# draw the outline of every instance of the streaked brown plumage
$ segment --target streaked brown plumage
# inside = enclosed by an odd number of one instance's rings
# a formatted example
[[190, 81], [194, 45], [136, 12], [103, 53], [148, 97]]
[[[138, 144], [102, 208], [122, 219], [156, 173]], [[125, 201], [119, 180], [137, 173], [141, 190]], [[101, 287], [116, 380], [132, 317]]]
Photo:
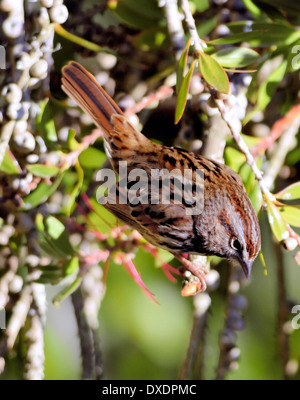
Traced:
[[[163, 146], [153, 143], [131, 125], [126, 118], [121, 110], [90, 74], [78, 63], [72, 62], [63, 68], [62, 88], [71, 97], [91, 116], [97, 126], [103, 129], [106, 149], [115, 171], [118, 171], [118, 161], [127, 161], [128, 173], [135, 168], [142, 168], [150, 177], [151, 169], [166, 169], [170, 171], [178, 169], [182, 172], [186, 169], [192, 170], [201, 169], [204, 174], [204, 211], [198, 215], [187, 215], [186, 211], [189, 206], [183, 202], [179, 204], [123, 204], [106, 204], [105, 206], [117, 217], [140, 232], [148, 241], [156, 246], [166, 249], [172, 253], [183, 262], [186, 268], [199, 278], [201, 290], [205, 289], [205, 272], [186, 260], [181, 254], [186, 253], [192, 253], [208, 255], [215, 255], [225, 258], [238, 260], [242, 267], [247, 277], [250, 275], [252, 264], [260, 249], [260, 230], [256, 214], [249, 199], [246, 194], [239, 176], [228, 167], [212, 160], [177, 148]], [[174, 183], [171, 187], [171, 193], [174, 193]]]

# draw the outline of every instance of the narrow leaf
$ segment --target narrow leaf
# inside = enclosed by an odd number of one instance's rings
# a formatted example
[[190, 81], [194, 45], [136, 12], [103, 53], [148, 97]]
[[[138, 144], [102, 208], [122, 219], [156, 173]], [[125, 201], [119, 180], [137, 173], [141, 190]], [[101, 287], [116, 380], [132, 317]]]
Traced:
[[27, 166], [27, 170], [33, 174], [35, 176], [43, 178], [52, 177], [56, 176], [59, 172], [60, 170], [58, 167], [54, 166], [48, 166], [40, 164], [34, 164]]
[[288, 232], [286, 223], [278, 208], [274, 205], [274, 203], [268, 200], [267, 201], [267, 210], [269, 222], [270, 226], [275, 237], [278, 241], [286, 240], [289, 236], [289, 232]]
[[8, 174], [19, 174], [23, 171], [22, 170], [17, 161], [12, 153], [9, 149], [6, 149], [2, 162], [0, 166], [0, 172], [2, 172]]
[[[247, 30], [246, 34], [251, 35], [244, 41], [250, 42], [252, 47], [267, 47], [276, 43], [276, 46], [290, 45], [291, 44], [300, 38], [300, 32], [292, 26], [288, 26], [285, 22], [283, 23], [278, 22], [276, 23], [266, 21], [262, 22], [238, 21], [240, 22], [236, 22], [228, 24], [228, 28], [235, 34], [232, 36], [241, 35], [245, 35], [245, 30]], [[261, 32], [260, 36], [255, 38], [254, 32], [260, 32]]]
[[285, 206], [279, 209], [283, 218], [288, 224], [293, 226], [296, 227], [300, 227], [300, 208], [296, 206]]
[[66, 207], [66, 215], [69, 217], [75, 206], [75, 203], [76, 199], [80, 193], [80, 191], [82, 187], [84, 179], [84, 173], [82, 168], [78, 161], [75, 165], [75, 166], [77, 173], [77, 183], [72, 191]]
[[53, 117], [54, 117], [55, 111], [54, 113], [54, 108], [50, 100], [43, 102], [42, 106], [41, 107], [41, 112], [37, 119], [37, 125], [38, 129], [41, 134], [41, 135], [48, 145], [49, 144], [55, 142], [57, 142], [57, 136], [56, 129]]
[[44, 232], [45, 228], [43, 219], [43, 215], [41, 213], [37, 213], [35, 219], [35, 223], [37, 227], [37, 228], [40, 232]]
[[300, 12], [300, 5], [297, 1], [293, 0], [261, 0], [262, 2], [274, 7], [275, 7], [281, 10], [284, 10], [289, 13], [295, 14], [299, 14]]
[[78, 271], [79, 267], [79, 261], [78, 257], [73, 257], [72, 259], [67, 261], [63, 266], [64, 276], [72, 275], [73, 274]]
[[63, 223], [53, 216], [50, 216], [45, 219], [46, 234], [48, 238], [46, 237], [51, 245], [61, 252], [63, 256], [62, 258], [67, 258], [67, 256], [74, 256], [74, 250], [69, 240], [69, 236], [67, 232]]
[[275, 197], [280, 200], [291, 200], [300, 199], [300, 182], [298, 182], [291, 185], [279, 192], [280, 193], [275, 194]]
[[258, 109], [263, 111], [270, 102], [278, 86], [278, 85], [282, 80], [285, 75], [287, 68], [288, 65], [287, 60], [283, 60], [281, 64], [269, 75], [265, 82], [262, 83], [258, 91], [257, 104]]
[[218, 22], [218, 15], [216, 15], [211, 18], [201, 21], [197, 27], [197, 32], [199, 37], [202, 38], [210, 34], [211, 32], [216, 26]]
[[260, 58], [259, 54], [254, 50], [242, 47], [232, 47], [226, 48], [221, 50], [211, 56], [217, 61], [224, 67], [233, 68], [241, 68], [254, 63]]
[[39, 278], [36, 280], [35, 281], [36, 283], [45, 284], [53, 284], [58, 282], [58, 278], [59, 280], [61, 277], [61, 271], [55, 270], [53, 268], [53, 271], [43, 271]]
[[183, 114], [186, 105], [189, 88], [194, 69], [195, 68], [196, 60], [194, 60], [191, 65], [187, 73], [183, 79], [179, 91], [177, 98], [177, 101], [175, 115], [175, 124], [177, 124], [180, 120]]
[[47, 183], [42, 182], [38, 185], [36, 189], [23, 199], [24, 203], [23, 210], [28, 210], [33, 208], [43, 203], [55, 192], [57, 188], [60, 184], [64, 174], [60, 174], [51, 185], [45, 184]]
[[49, 216], [46, 220], [47, 233], [48, 233], [51, 238], [56, 240], [62, 235], [65, 230], [65, 227], [63, 223], [56, 218], [52, 216]]
[[178, 65], [176, 76], [176, 91], [178, 94], [183, 80], [186, 67], [189, 50], [191, 43], [191, 39], [189, 39], [185, 47], [179, 60]]
[[220, 64], [211, 56], [202, 52], [199, 56], [199, 69], [202, 74], [205, 81], [211, 86], [218, 91], [222, 93], [229, 94], [229, 81], [228, 77], [226, 73]]
[[67, 144], [69, 149], [72, 151], [77, 150], [79, 148], [79, 144], [75, 137], [76, 135], [76, 131], [73, 129], [69, 129], [67, 140]]
[[58, 307], [59, 307], [61, 302], [67, 297], [76, 291], [79, 287], [83, 278], [79, 277], [78, 278], [74, 280], [74, 282], [65, 288], [58, 294], [54, 297], [52, 301], [55, 306]]
[[264, 31], [265, 30], [257, 30], [255, 31], [237, 33], [231, 36], [229, 36], [222, 38], [212, 40], [208, 42], [209, 44], [214, 45], [222, 45], [238, 43], [246, 41], [247, 42], [251, 41], [250, 40], [259, 38], [263, 35]]
[[260, 17], [261, 13], [261, 10], [256, 6], [252, 0], [243, 0], [243, 2], [245, 6], [255, 18], [256, 18]]

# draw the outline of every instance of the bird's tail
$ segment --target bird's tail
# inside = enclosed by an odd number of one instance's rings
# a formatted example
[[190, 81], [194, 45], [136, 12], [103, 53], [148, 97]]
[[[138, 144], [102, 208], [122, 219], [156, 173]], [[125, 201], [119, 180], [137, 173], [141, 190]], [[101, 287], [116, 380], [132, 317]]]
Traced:
[[124, 154], [128, 150], [134, 150], [146, 144], [148, 139], [134, 128], [128, 121], [119, 107], [98, 83], [94, 77], [84, 68], [78, 63], [72, 61], [62, 69], [62, 88], [83, 110], [89, 114], [97, 126], [103, 129], [108, 151], [112, 157], [122, 149]]

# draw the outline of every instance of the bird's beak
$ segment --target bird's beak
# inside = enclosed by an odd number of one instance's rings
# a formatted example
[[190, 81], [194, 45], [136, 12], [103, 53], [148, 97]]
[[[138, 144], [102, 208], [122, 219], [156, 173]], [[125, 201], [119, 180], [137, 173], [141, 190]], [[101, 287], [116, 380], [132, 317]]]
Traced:
[[252, 268], [253, 262], [253, 260], [246, 261], [242, 260], [240, 260], [240, 263], [243, 270], [247, 279], [249, 279], [251, 275]]

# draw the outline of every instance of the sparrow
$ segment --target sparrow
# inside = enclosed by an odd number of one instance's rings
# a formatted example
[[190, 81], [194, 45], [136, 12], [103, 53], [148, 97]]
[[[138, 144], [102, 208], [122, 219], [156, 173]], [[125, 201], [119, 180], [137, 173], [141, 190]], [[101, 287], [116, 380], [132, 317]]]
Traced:
[[[154, 143], [133, 127], [120, 108], [86, 69], [76, 62], [72, 61], [62, 69], [62, 89], [92, 118], [94, 122], [103, 132], [106, 151], [114, 170], [120, 174], [119, 163], [126, 162], [128, 176], [134, 170], [142, 170], [148, 179], [141, 191], [140, 201], [124, 201], [124, 188], [119, 181], [113, 189], [118, 201], [107, 201], [104, 205], [109, 211], [126, 224], [135, 229], [153, 245], [167, 250], [180, 260], [184, 267], [198, 278], [195, 293], [206, 290], [206, 269], [195, 265], [186, 258], [186, 254], [212, 255], [239, 262], [247, 278], [250, 277], [252, 265], [260, 250], [261, 236], [257, 216], [238, 174], [225, 165], [197, 154], [178, 148], [166, 146]], [[193, 212], [196, 206], [185, 200], [178, 201], [178, 186], [175, 178], [171, 179], [169, 204], [161, 200], [164, 174], [160, 175], [160, 184], [154, 189], [150, 182], [153, 172], [167, 171], [171, 173], [180, 170], [183, 176], [186, 170], [190, 172], [191, 180], [187, 186], [191, 197], [196, 193], [199, 197], [200, 212]], [[197, 179], [197, 170], [202, 172], [202, 186]], [[132, 182], [128, 182], [127, 189], [132, 188]]]

